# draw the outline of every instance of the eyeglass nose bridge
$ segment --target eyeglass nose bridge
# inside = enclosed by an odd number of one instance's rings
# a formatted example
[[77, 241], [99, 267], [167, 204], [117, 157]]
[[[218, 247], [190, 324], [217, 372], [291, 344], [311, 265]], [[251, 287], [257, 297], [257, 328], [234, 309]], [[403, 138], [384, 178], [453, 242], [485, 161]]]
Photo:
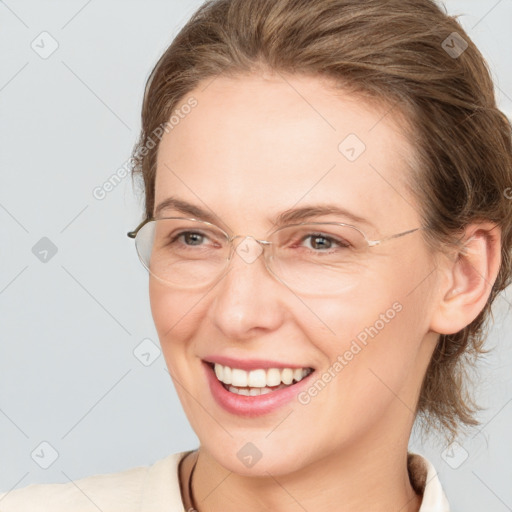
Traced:
[[[273, 244], [272, 242], [265, 240], [260, 240], [251, 235], [236, 235], [230, 239], [232, 249], [229, 260], [235, 251], [241, 259], [248, 264], [251, 264], [258, 259], [261, 254], [265, 252], [265, 248]], [[239, 238], [243, 238], [243, 240], [238, 243], [235, 248], [234, 241]], [[267, 267], [267, 262], [265, 258], [265, 264]]]

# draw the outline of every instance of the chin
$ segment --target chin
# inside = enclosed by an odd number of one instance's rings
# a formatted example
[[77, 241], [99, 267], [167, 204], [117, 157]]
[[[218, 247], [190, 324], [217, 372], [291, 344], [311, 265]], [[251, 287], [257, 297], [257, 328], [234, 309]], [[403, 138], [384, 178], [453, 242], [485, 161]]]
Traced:
[[[285, 475], [299, 470], [311, 463], [306, 454], [303, 441], [300, 442], [301, 447], [288, 442], [284, 451], [282, 443], [273, 442], [269, 439], [260, 441], [256, 440], [252, 443], [247, 436], [241, 436], [239, 440], [235, 437], [224, 443], [215, 443], [210, 436], [205, 444], [201, 443], [201, 451], [205, 452], [226, 470], [242, 476], [255, 477], [259, 476], [264, 477]], [[265, 438], [267, 432], [260, 437]]]

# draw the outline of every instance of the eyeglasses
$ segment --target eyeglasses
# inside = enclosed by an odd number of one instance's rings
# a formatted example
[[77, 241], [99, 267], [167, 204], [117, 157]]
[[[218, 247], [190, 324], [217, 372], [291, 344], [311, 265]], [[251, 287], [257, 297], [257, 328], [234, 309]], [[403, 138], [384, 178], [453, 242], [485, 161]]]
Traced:
[[[337, 294], [353, 284], [370, 248], [389, 240], [404, 236], [423, 228], [412, 229], [377, 240], [371, 240], [358, 228], [349, 224], [333, 222], [308, 222], [283, 226], [276, 229], [263, 241], [250, 236], [230, 235], [214, 224], [192, 218], [170, 217], [144, 220], [135, 230], [127, 233], [128, 237], [135, 239], [136, 249], [141, 262], [151, 275], [169, 286], [182, 289], [196, 289], [216, 283], [227, 271], [234, 252], [248, 264], [253, 263], [263, 252], [266, 269], [278, 280], [297, 293], [304, 295], [322, 295]], [[235, 247], [234, 241], [242, 239]]]

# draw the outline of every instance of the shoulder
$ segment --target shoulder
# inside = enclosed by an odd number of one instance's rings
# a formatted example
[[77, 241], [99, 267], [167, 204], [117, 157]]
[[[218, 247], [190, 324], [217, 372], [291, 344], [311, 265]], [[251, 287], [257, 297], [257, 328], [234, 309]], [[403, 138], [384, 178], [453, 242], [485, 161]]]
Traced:
[[158, 460], [153, 465], [135, 467], [116, 473], [100, 474], [86, 477], [65, 483], [53, 484], [32, 484], [20, 489], [13, 490], [0, 494], [0, 512], [97, 512], [101, 510], [105, 512], [127, 512], [143, 510], [175, 510], [169, 505], [182, 506], [178, 472], [178, 463], [187, 452], [179, 452]]

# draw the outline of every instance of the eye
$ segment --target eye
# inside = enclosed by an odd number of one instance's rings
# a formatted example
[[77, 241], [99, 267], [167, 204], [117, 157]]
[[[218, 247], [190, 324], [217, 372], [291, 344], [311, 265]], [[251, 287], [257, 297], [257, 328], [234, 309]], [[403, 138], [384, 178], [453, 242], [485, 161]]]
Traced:
[[209, 240], [208, 236], [203, 233], [196, 231], [183, 231], [175, 233], [177, 232], [170, 233], [167, 239], [168, 240], [167, 245], [176, 245], [178, 244], [187, 247], [195, 247], [202, 246], [206, 245]]
[[205, 256], [212, 251], [216, 251], [227, 247], [227, 239], [224, 233], [212, 226], [186, 219], [165, 218], [159, 219], [154, 223], [154, 230], [152, 236], [148, 241], [152, 246], [154, 251], [165, 248], [166, 252], [185, 257], [196, 257], [200, 255]]
[[326, 251], [332, 249], [346, 248], [350, 247], [350, 243], [342, 239], [337, 239], [333, 237], [321, 233], [317, 233], [313, 234], [308, 234], [302, 238], [301, 242], [309, 241], [307, 247], [316, 251]]
[[206, 239], [205, 235], [197, 232], [193, 232], [190, 231], [179, 234], [175, 239], [182, 237], [182, 239], [186, 245], [190, 245], [195, 246], [199, 245]]

